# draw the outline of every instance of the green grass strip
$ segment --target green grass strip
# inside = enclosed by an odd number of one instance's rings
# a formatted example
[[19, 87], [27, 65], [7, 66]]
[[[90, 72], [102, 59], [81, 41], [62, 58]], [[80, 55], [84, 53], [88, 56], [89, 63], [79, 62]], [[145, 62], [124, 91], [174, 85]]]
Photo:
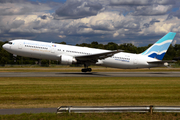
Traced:
[[180, 118], [180, 113], [153, 113], [152, 115], [148, 113], [99, 113], [77, 114], [69, 114], [65, 113], [61, 114], [45, 113], [41, 113], [39, 114], [30, 114], [12, 115], [0, 115], [0, 120], [120, 120], [118, 119], [125, 120], [131, 120], [129, 119], [138, 120], [179, 120]]
[[20, 77], [4, 78], [0, 77], [0, 108], [32, 108], [49, 107], [70, 106], [68, 105], [77, 106], [112, 106], [117, 105], [115, 106], [130, 105], [128, 106], [135, 105], [166, 105], [164, 106], [176, 105], [174, 106], [180, 105], [180, 79], [177, 77], [148, 77], [101, 77], [55, 77]]

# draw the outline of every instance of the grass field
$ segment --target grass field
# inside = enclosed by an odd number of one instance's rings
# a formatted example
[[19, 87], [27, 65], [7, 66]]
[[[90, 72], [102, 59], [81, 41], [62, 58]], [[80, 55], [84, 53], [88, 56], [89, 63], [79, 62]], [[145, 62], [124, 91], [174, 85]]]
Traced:
[[[168, 77], [164, 78], [156, 77], [105, 77], [65, 77], [5, 77], [7, 78], [0, 77], [0, 109], [7, 108], [44, 108], [49, 107], [70, 106], [121, 106], [125, 105], [129, 106], [134, 105], [156, 105], [171, 106], [169, 105], [180, 106], [180, 79], [175, 77]], [[85, 114], [65, 114], [67, 113], [57, 115], [52, 113], [41, 113], [39, 114], [32, 114], [10, 115], [0, 115], [0, 120], [38, 120], [55, 120], [59, 119], [64, 120], [114, 120], [120, 119], [125, 120], [133, 119], [134, 120], [157, 120], [161, 119], [166, 120], [176, 120], [180, 119], [180, 113], [153, 113], [153, 116], [149, 113], [107, 113], [95, 114], [91, 113]], [[20, 67], [19, 71], [27, 71], [31, 72], [36, 69], [21, 69]], [[11, 68], [4, 71], [5, 72], [16, 70]], [[47, 71], [41, 68], [37, 68], [37, 71], [42, 71]], [[50, 68], [53, 70], [57, 70], [58, 69]], [[2, 73], [3, 71], [1, 68], [0, 70]]]
[[104, 113], [96, 114], [98, 113], [92, 114], [94, 113], [82, 114], [66, 114], [68, 113], [60, 114], [56, 114], [58, 115], [51, 113], [43, 113], [39, 114], [30, 114], [12, 115], [4, 115], [0, 116], [0, 120], [121, 120], [141, 120], [179, 120], [180, 118], [180, 113], [155, 113], [152, 115], [148, 113]]
[[4, 78], [0, 77], [0, 108], [32, 108], [47, 107], [72, 106], [112, 106], [116, 105], [120, 106], [125, 105], [163, 105], [167, 106], [172, 105], [180, 105], [180, 79], [175, 77], [160, 78], [160, 77], [127, 77], [89, 77], [91, 78], [85, 77], [82, 78], [80, 77], [31, 77], [26, 78], [24, 77]]

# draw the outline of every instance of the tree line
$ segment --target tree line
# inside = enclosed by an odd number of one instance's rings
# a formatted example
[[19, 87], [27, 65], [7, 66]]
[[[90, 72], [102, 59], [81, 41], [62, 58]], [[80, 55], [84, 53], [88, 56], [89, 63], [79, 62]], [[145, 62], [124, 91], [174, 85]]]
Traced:
[[[80, 44], [76, 44], [76, 46], [87, 47], [100, 49], [113, 50], [124, 50], [124, 52], [135, 53], [141, 53], [143, 52], [153, 44], [149, 44], [148, 46], [141, 47], [137, 47], [135, 46], [131, 43], [117, 44], [112, 42], [108, 42], [110, 43], [103, 45], [105, 44], [99, 44], [99, 43], [95, 41], [89, 44], [85, 43]], [[31, 65], [37, 64], [39, 60], [34, 58], [30, 58], [19, 56], [12, 56], [14, 55], [6, 51], [2, 48], [3, 44], [8, 43], [6, 42], [1, 42], [0, 40], [0, 65], [3, 66], [7, 64], [12, 65], [32, 64]], [[165, 55], [163, 60], [171, 60], [176, 57], [179, 57], [180, 55], [180, 44], [175, 44], [174, 46], [172, 45], [171, 44], [166, 54]], [[47, 60], [41, 60], [41, 65], [43, 66], [47, 66], [49, 65], [49, 61]], [[58, 64], [58, 61], [51, 61], [51, 64]], [[62, 42], [58, 44], [67, 44], [64, 42]]]

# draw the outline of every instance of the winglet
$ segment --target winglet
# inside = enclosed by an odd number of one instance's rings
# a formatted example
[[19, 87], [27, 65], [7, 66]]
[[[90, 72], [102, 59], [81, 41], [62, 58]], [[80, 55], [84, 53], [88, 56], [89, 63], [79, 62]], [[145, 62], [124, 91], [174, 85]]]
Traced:
[[158, 60], [162, 60], [168, 49], [174, 38], [176, 34], [177, 33], [171, 32], [170, 32], [167, 34], [159, 40], [144, 52], [140, 54], [144, 55], [148, 55], [146, 56], [153, 58], [157, 58]]

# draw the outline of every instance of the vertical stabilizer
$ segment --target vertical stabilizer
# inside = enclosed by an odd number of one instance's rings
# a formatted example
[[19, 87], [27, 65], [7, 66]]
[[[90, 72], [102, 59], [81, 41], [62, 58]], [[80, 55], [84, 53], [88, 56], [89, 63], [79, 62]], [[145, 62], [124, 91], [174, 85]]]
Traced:
[[159, 40], [144, 52], [140, 54], [145, 55], [149, 56], [147, 57], [155, 58], [161, 60], [162, 60], [168, 49], [174, 38], [176, 34], [177, 33], [171, 32], [170, 32], [167, 34]]

